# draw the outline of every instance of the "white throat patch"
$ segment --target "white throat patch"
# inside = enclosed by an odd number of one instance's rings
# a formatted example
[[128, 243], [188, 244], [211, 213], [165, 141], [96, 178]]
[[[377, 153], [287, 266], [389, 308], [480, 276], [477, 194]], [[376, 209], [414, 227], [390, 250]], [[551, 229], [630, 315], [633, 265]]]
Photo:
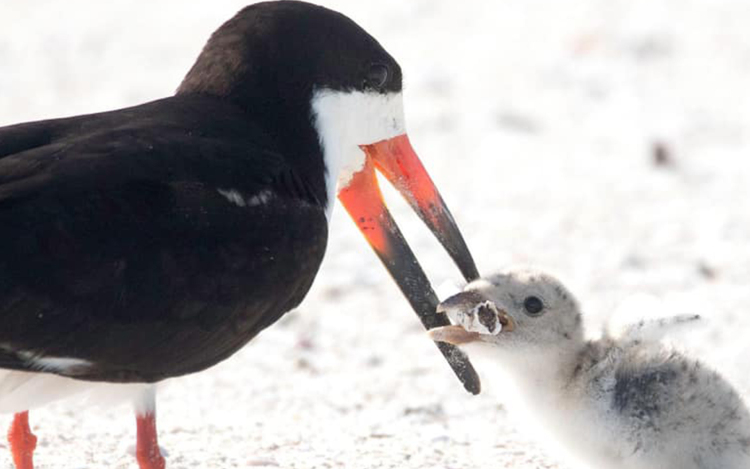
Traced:
[[329, 221], [338, 189], [346, 187], [353, 175], [365, 165], [365, 153], [358, 147], [405, 134], [405, 125], [402, 96], [401, 92], [384, 94], [373, 92], [364, 92], [354, 91], [346, 92], [322, 89], [314, 91], [311, 104], [314, 123], [322, 149], [326, 171], [326, 188], [328, 196], [326, 211]]

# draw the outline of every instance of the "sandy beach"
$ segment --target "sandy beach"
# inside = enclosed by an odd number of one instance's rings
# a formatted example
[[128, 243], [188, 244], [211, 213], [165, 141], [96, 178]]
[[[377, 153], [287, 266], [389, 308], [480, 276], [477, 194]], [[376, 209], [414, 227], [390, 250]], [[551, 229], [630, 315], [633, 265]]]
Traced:
[[[547, 269], [565, 282], [581, 301], [593, 335], [609, 315], [702, 314], [706, 321], [694, 331], [675, 340], [680, 347], [722, 371], [745, 395], [750, 394], [750, 53], [750, 3], [743, 0], [630, 0], [510, 1], [386, 0], [372, 2], [335, 0], [321, 3], [348, 15], [379, 39], [404, 69], [407, 126], [413, 144], [453, 213], [483, 273], [518, 264]], [[305, 302], [227, 361], [205, 372], [164, 382], [158, 394], [159, 429], [169, 468], [408, 468], [412, 469], [541, 468], [577, 469], [557, 462], [545, 441], [520, 431], [503, 406], [503, 383], [492, 379], [496, 363], [474, 360], [486, 390], [478, 397], [465, 393], [382, 266], [340, 206], [335, 209], [326, 260]], [[73, 0], [67, 2], [6, 0], [0, 4], [0, 125], [114, 109], [172, 94], [211, 32], [247, 3], [238, 1], [148, 2]], [[135, 421], [129, 404], [97, 409], [74, 398], [31, 412], [32, 429], [40, 439], [35, 458], [37, 469], [134, 468]], [[429, 232], [393, 190], [385, 189], [390, 208], [435, 287], [460, 281], [460, 275]], [[0, 441], [0, 467], [11, 467], [5, 440]]]

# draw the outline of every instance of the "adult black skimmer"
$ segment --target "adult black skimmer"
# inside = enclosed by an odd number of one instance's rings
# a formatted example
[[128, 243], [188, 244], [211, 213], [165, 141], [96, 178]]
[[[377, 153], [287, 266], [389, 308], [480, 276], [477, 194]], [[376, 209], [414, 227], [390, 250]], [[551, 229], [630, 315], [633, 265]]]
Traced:
[[[438, 299], [383, 203], [374, 171], [378, 168], [406, 198], [446, 248], [468, 281], [478, 277], [476, 267], [453, 219], [408, 141], [402, 106], [402, 77], [399, 65], [369, 34], [343, 15], [318, 6], [288, 1], [255, 4], [242, 10], [214, 33], [173, 97], [111, 112], [14, 125], [0, 129], [0, 369], [0, 411], [17, 413], [8, 436], [17, 468], [31, 469], [35, 439], [28, 426], [28, 409], [91, 386], [119, 382], [137, 404], [137, 459], [142, 469], [162, 468], [165, 464], [156, 444], [154, 382], [205, 369], [225, 359], [303, 300], [313, 281], [326, 249], [328, 220], [337, 195], [428, 328], [448, 324], [447, 318], [433, 314]], [[450, 345], [439, 346], [469, 391], [479, 392], [479, 381], [465, 355]]]

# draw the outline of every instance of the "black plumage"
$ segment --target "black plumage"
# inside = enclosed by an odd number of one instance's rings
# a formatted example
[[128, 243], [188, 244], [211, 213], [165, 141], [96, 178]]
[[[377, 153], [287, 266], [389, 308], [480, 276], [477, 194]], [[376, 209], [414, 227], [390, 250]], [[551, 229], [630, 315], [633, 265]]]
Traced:
[[[128, 383], [150, 383], [204, 369], [226, 358], [302, 301], [312, 284], [326, 251], [329, 212], [337, 194], [360, 228], [427, 328], [448, 323], [445, 317], [433, 314], [438, 301], [425, 275], [383, 203], [375, 173], [376, 165], [424, 220], [467, 278], [478, 278], [478, 271], [454, 220], [410, 144], [403, 122], [401, 68], [377, 41], [344, 15], [296, 0], [253, 4], [222, 25], [212, 36], [173, 97], [115, 111], [0, 127], [0, 369], [45, 372], [82, 380]], [[65, 395], [50, 384], [33, 400], [12, 383], [3, 390], [16, 399], [10, 407], [16, 413], [7, 437], [17, 468], [31, 469], [36, 439], [29, 426], [28, 409]], [[130, 386], [136, 405], [137, 438], [136, 457], [142, 469], [162, 469], [166, 466], [157, 444], [154, 386]], [[465, 355], [449, 344], [438, 346], [468, 391], [479, 393], [479, 379]], [[3, 373], [10, 381], [32, 379], [27, 374]], [[342, 172], [349, 178], [337, 188]]]
[[[45, 370], [84, 379], [124, 382], [155, 381], [204, 369], [225, 358], [301, 301], [312, 284], [327, 245], [327, 199], [324, 158], [311, 117], [311, 100], [314, 89], [363, 90], [371, 63], [385, 63], [393, 71], [382, 91], [401, 89], [400, 67], [375, 40], [347, 17], [303, 2], [272, 2], [248, 6], [215, 32], [173, 97], [115, 111], [0, 127], [0, 324], [0, 368], [35, 369], [34, 357], [64, 357], [88, 361], [91, 365]], [[226, 193], [239, 194], [244, 206], [227, 199]], [[259, 195], [264, 203], [249, 203]]]
[[[22, 369], [34, 366], [28, 355], [79, 358], [93, 364], [64, 371], [77, 378], [113, 381], [154, 381], [203, 369], [225, 358], [301, 301], [311, 284], [325, 251], [327, 227], [323, 204], [326, 194], [300, 175], [292, 160], [283, 156], [238, 108], [210, 97], [180, 96], [114, 112], [0, 128], [0, 301], [0, 367]], [[232, 190], [248, 201], [262, 193], [266, 202], [241, 206], [219, 193]]]
[[[326, 249], [331, 190], [329, 173], [312, 104], [317, 91], [377, 95], [398, 94], [402, 87], [401, 68], [379, 43], [346, 16], [304, 2], [284, 1], [253, 4], [222, 25], [212, 36], [173, 97], [115, 111], [0, 127], [0, 368], [45, 371], [86, 380], [122, 382], [152, 382], [201, 370], [227, 357], [300, 302], [310, 288]], [[396, 244], [386, 264], [408, 296], [428, 321], [446, 320], [431, 314], [436, 300], [427, 280], [394, 224], [384, 226]], [[452, 218], [434, 188], [435, 200], [427, 203], [436, 233], [465, 273], [476, 277], [476, 267]], [[479, 392], [477, 377], [463, 355], [444, 344], [441, 349], [472, 392]], [[45, 365], [45, 358], [75, 359], [64, 367]]]

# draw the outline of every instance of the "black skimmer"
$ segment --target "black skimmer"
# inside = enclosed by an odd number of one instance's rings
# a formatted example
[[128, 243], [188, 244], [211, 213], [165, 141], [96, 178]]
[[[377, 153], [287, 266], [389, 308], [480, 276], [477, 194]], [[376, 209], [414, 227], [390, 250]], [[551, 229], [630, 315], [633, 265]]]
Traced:
[[462, 292], [446, 300], [439, 306], [456, 324], [428, 331], [434, 339], [464, 345], [498, 361], [499, 371], [505, 374], [503, 397], [505, 407], [523, 422], [534, 425], [535, 435], [547, 434], [549, 446], [574, 459], [571, 468], [584, 463], [593, 468], [620, 469], [742, 469], [750, 467], [750, 411], [736, 390], [715, 371], [662, 342], [663, 337], [676, 329], [697, 323], [698, 315], [683, 315], [645, 319], [616, 328], [608, 327], [598, 340], [585, 340], [582, 315], [576, 299], [559, 281], [544, 273], [532, 271], [511, 271], [494, 275], [469, 283]]
[[[303, 2], [287, 1], [250, 5], [217, 29], [173, 97], [110, 112], [0, 127], [0, 369], [0, 411], [16, 413], [8, 438], [17, 468], [31, 469], [35, 438], [28, 429], [28, 409], [86, 388], [118, 382], [137, 404], [137, 459], [142, 469], [157, 469], [166, 465], [156, 445], [154, 382], [199, 371], [224, 360], [302, 301], [313, 281], [326, 249], [328, 220], [337, 195], [428, 328], [448, 324], [446, 317], [433, 314], [438, 299], [382, 201], [375, 174], [377, 168], [402, 194], [432, 230], [468, 280], [479, 277], [475, 265], [453, 219], [409, 142], [403, 121], [401, 68], [379, 43], [345, 15]], [[470, 392], [479, 392], [479, 381], [465, 354], [443, 343], [439, 347]]]

